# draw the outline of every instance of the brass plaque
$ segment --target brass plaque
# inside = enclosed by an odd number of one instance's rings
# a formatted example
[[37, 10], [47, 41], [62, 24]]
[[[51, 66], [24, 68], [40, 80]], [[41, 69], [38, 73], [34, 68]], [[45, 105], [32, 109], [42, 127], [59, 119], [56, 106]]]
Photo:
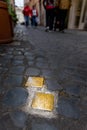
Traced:
[[37, 109], [45, 110], [50, 111], [52, 111], [54, 107], [54, 95], [47, 93], [38, 92], [37, 94], [36, 92], [36, 95], [34, 99], [33, 100], [32, 104], [32, 108]]
[[29, 77], [25, 85], [27, 87], [37, 87], [42, 88], [43, 86], [44, 78], [42, 77]]

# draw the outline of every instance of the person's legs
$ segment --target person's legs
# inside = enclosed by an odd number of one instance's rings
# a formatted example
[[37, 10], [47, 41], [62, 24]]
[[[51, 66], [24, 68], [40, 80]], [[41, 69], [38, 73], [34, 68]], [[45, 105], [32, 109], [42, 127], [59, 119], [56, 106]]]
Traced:
[[36, 28], [38, 24], [37, 20], [37, 17], [35, 15], [35, 24]]
[[31, 26], [33, 26], [33, 18], [31, 16]]
[[28, 26], [29, 24], [29, 16], [25, 16], [25, 25]]
[[49, 22], [49, 30], [53, 30], [54, 18], [54, 9], [50, 9], [50, 14], [49, 12], [50, 17]]
[[60, 10], [60, 20], [59, 31], [63, 31], [65, 28], [65, 21], [67, 14], [67, 10]]
[[49, 29], [49, 10], [46, 10], [46, 31], [50, 30]]
[[37, 17], [33, 16], [32, 17], [32, 25], [35, 26], [36, 21], [35, 18]]

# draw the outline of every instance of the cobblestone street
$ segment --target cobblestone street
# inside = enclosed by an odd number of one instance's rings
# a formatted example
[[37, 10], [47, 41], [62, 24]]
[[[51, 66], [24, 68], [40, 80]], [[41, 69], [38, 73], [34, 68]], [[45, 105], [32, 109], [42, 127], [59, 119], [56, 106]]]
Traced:
[[13, 42], [8, 44], [1, 44], [0, 47], [0, 130], [87, 130], [87, 31], [71, 30], [65, 30], [65, 33], [55, 32], [45, 32], [44, 27], [40, 27], [34, 28], [30, 27], [26, 28], [25, 26], [17, 25], [15, 28], [14, 33], [15, 33]]

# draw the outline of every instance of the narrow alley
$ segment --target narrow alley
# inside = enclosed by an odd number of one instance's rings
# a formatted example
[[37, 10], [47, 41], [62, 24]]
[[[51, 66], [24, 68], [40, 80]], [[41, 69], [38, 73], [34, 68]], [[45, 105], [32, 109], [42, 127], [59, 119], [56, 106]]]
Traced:
[[36, 28], [29, 27], [27, 28], [23, 25], [18, 24], [15, 28], [14, 32], [15, 34], [14, 39], [12, 43], [4, 44], [0, 44], [0, 130], [87, 130], [87, 32], [78, 30], [65, 30], [65, 33], [61, 33], [57, 31], [55, 32], [45, 32], [45, 28], [40, 26]]

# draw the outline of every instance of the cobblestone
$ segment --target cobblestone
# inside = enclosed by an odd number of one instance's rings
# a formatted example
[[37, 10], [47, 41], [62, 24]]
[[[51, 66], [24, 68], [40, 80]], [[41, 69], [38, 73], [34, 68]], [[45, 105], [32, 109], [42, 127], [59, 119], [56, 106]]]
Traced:
[[40, 70], [38, 68], [34, 68], [30, 67], [26, 70], [25, 75], [31, 76], [35, 76], [40, 74]]
[[52, 125], [45, 123], [37, 123], [33, 121], [32, 124], [32, 130], [45, 130], [43, 129], [48, 130], [59, 130], [53, 125]]
[[58, 110], [57, 108], [58, 113], [67, 117], [74, 118], [74, 119], [78, 119], [80, 115], [78, 107], [74, 105], [76, 104], [72, 103], [72, 100], [71, 100], [60, 98], [58, 104]]
[[16, 88], [18, 87], [14, 88], [8, 91], [6, 95], [3, 100], [4, 105], [6, 105], [8, 107], [14, 107], [12, 108], [18, 107], [24, 105], [27, 101], [28, 96], [28, 92], [23, 88]]
[[24, 112], [22, 111], [17, 110], [15, 111], [10, 113], [10, 116], [15, 125], [16, 126], [20, 128], [23, 128], [25, 126], [28, 115]]
[[4, 79], [3, 82], [3, 86], [6, 87], [14, 87], [17, 86], [15, 87], [21, 86], [22, 81], [23, 77], [24, 76], [19, 75], [9, 74], [5, 79], [3, 78]]

